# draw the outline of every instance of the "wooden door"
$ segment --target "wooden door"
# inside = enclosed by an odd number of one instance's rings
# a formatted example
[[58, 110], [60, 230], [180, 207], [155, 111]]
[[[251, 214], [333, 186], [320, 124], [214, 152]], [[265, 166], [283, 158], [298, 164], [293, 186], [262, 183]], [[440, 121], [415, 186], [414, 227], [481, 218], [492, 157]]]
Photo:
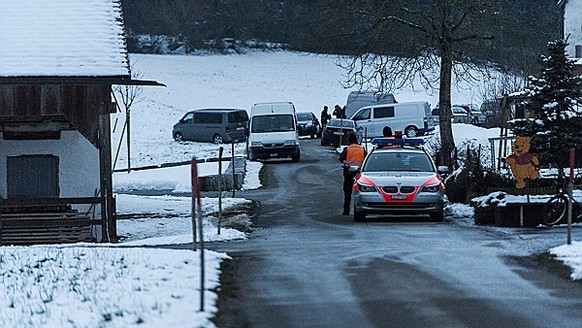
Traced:
[[7, 157], [7, 176], [8, 198], [59, 198], [59, 157], [51, 155], [24, 155], [24, 156]]

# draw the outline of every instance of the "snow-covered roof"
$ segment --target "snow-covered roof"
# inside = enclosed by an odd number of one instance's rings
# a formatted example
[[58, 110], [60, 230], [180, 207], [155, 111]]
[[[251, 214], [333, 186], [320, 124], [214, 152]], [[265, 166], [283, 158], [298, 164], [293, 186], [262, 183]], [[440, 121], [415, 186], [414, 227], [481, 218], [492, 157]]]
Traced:
[[129, 77], [130, 73], [123, 26], [120, 0], [0, 0], [0, 77], [37, 77], [41, 76], [64, 77]]

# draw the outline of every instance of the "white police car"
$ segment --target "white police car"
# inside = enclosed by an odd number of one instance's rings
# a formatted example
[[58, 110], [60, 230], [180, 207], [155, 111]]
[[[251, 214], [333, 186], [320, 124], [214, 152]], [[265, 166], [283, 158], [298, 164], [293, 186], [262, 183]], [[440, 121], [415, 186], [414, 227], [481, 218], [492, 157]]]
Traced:
[[440, 174], [448, 171], [447, 166], [436, 167], [431, 157], [419, 146], [423, 143], [423, 139], [415, 138], [393, 139], [384, 139], [376, 138], [371, 141], [378, 147], [369, 153], [356, 177], [353, 188], [354, 221], [364, 221], [368, 214], [413, 216], [421, 215], [430, 217], [432, 221], [443, 221], [444, 185]]

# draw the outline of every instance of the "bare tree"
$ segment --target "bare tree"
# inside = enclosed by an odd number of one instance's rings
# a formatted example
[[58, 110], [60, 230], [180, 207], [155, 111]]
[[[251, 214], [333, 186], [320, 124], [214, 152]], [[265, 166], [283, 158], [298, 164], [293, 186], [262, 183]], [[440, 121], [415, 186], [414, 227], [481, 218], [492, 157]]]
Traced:
[[527, 81], [527, 77], [509, 73], [494, 72], [490, 74], [484, 75], [482, 81], [478, 88], [478, 92], [481, 99], [500, 99], [502, 96], [525, 90]]
[[[127, 167], [128, 173], [131, 169], [131, 162], [130, 158], [131, 150], [131, 134], [130, 115], [132, 107], [136, 102], [140, 95], [142, 94], [143, 90], [142, 86], [136, 85], [115, 85], [113, 88], [113, 94], [120, 109], [125, 112], [125, 121], [117, 149], [114, 161], [114, 166], [117, 161], [124, 134], [126, 137], [127, 159]], [[144, 74], [140, 71], [135, 71], [132, 64], [131, 71], [132, 79], [137, 80], [141, 79]]]
[[[366, 37], [365, 41], [359, 44], [350, 60], [341, 64], [347, 71], [346, 87], [374, 88], [384, 91], [391, 91], [405, 86], [420, 87], [431, 93], [438, 89], [440, 113], [439, 125], [442, 148], [437, 159], [440, 164], [452, 167], [452, 157], [455, 147], [451, 123], [451, 87], [462, 82], [474, 83], [479, 79], [470, 73], [480, 69], [481, 65], [465, 54], [467, 49], [472, 49], [493, 37], [483, 26], [494, 26], [499, 12], [493, 8], [494, 0], [434, 0], [424, 1], [402, 0], [383, 1], [375, 0], [364, 0], [346, 7], [351, 10], [348, 15], [360, 21], [359, 29], [341, 32]], [[392, 48], [400, 48], [401, 56], [387, 56], [392, 44], [386, 45], [382, 41], [386, 36], [400, 33], [401, 44], [395, 44]]]

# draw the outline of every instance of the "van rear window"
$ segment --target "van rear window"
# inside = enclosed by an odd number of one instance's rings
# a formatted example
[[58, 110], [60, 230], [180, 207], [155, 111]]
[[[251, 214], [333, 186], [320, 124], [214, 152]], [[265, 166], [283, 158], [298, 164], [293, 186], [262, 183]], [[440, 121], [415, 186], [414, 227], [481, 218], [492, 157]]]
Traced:
[[233, 112], [228, 114], [228, 119], [229, 123], [237, 123], [244, 122], [248, 121], [248, 113], [247, 115], [246, 111], [236, 111], [238, 112]]

